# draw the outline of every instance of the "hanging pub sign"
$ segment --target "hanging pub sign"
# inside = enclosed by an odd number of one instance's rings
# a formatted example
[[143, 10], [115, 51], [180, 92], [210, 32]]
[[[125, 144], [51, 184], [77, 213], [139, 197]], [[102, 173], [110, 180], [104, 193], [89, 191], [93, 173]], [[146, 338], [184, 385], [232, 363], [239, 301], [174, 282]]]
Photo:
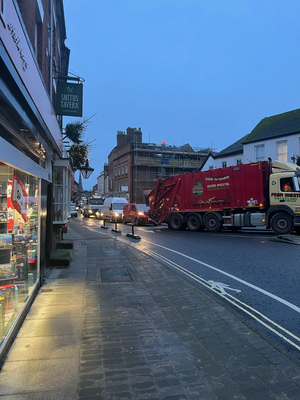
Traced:
[[56, 109], [57, 115], [73, 116], [82, 117], [82, 108], [83, 88], [83, 84], [78, 84], [63, 82], [58, 82], [57, 91], [57, 105]]

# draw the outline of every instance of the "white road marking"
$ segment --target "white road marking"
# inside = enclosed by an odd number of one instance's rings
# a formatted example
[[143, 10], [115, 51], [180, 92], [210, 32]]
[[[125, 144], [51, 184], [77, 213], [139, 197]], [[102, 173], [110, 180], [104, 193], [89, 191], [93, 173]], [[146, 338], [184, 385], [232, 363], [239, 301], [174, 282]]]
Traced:
[[221, 283], [210, 280], [208, 281], [211, 285], [212, 289], [216, 288], [217, 289], [223, 294], [225, 295], [229, 294], [225, 291], [225, 289], [234, 291], [238, 293], [242, 291], [241, 290], [230, 288], [231, 287], [227, 284]]
[[[210, 283], [202, 278], [163, 256], [160, 255], [151, 250], [145, 249], [145, 252], [162, 261], [170, 265], [171, 267], [176, 269], [188, 276], [195, 281], [205, 286], [219, 295], [224, 299], [232, 304], [244, 312], [288, 343], [294, 347], [298, 350], [300, 350], [300, 346], [284, 335], [268, 324], [271, 324], [277, 328], [297, 341], [300, 342], [300, 338], [291, 332], [275, 322], [257, 310], [246, 304], [229, 294], [224, 295], [218, 290], [212, 287]], [[261, 320], [264, 319], [265, 321]], [[267, 321], [268, 323], [264, 322]]]
[[206, 267], [222, 274], [229, 277], [234, 280], [239, 282], [257, 291], [262, 293], [271, 298], [287, 306], [297, 312], [300, 313], [300, 308], [297, 306], [283, 299], [278, 296], [263, 289], [254, 285], [235, 276], [220, 269], [189, 256], [177, 251], [158, 244], [151, 242], [148, 241], [147, 243], [164, 249], [171, 252], [181, 256]]

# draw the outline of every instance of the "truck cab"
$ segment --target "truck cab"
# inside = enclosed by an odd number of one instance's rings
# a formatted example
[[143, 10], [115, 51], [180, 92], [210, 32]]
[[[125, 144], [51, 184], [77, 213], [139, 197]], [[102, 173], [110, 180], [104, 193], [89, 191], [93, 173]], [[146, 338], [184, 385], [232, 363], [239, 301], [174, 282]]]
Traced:
[[88, 199], [82, 210], [82, 213], [84, 217], [88, 217], [88, 218], [92, 216], [96, 216], [96, 214], [99, 208], [103, 205], [104, 201], [105, 200], [101, 197], [92, 197]]
[[270, 206], [267, 213], [267, 217], [269, 222], [269, 226], [276, 232], [288, 233], [292, 230], [291, 226], [294, 226], [298, 232], [300, 229], [300, 168], [294, 164], [288, 163], [286, 162], [274, 161], [272, 165], [272, 174], [270, 175], [269, 186]]

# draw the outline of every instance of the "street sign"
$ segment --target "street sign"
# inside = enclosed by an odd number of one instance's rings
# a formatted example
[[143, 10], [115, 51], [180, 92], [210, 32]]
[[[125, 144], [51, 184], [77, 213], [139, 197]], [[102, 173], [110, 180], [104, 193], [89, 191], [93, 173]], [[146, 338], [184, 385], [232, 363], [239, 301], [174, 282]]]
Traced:
[[56, 111], [58, 115], [82, 117], [82, 109], [83, 89], [83, 84], [78, 84], [63, 82], [58, 82], [57, 89], [57, 98]]

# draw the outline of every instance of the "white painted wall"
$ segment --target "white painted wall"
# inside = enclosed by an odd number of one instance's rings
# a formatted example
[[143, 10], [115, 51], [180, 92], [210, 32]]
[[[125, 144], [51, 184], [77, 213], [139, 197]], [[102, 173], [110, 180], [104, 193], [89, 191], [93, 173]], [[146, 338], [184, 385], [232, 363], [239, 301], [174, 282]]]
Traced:
[[103, 170], [97, 178], [97, 186], [98, 196], [106, 196], [108, 193], [108, 178], [107, 174], [106, 176], [104, 171]]
[[225, 162], [227, 163], [226, 167], [238, 165], [237, 164], [237, 160], [241, 160], [242, 164], [243, 162], [243, 153], [242, 153], [235, 155], [222, 158], [219, 158], [215, 160], [215, 168], [222, 168], [222, 163]]
[[215, 168], [215, 160], [211, 157], [213, 156], [209, 156], [209, 157], [201, 169], [202, 171], [206, 171], [212, 168], [209, 167], [212, 166], [214, 170]]
[[208, 159], [201, 170], [204, 171], [205, 171], [209, 170], [212, 165], [213, 169], [222, 168], [222, 162], [225, 162], [226, 160], [227, 166], [232, 166], [237, 165], [237, 160], [240, 159], [241, 159], [243, 163], [243, 153], [242, 153], [235, 155], [222, 158], [218, 158], [214, 160], [211, 156]]
[[295, 135], [285, 136], [285, 137], [267, 140], [268, 141], [252, 143], [244, 145], [244, 153], [243, 158], [245, 163], [255, 162], [255, 146], [263, 144], [265, 145], [265, 160], [268, 160], [268, 156], [272, 158], [272, 160], [277, 160], [278, 156], [277, 151], [277, 142], [285, 140], [287, 141], [287, 162], [292, 162], [290, 158], [294, 155], [300, 155], [300, 133]]

